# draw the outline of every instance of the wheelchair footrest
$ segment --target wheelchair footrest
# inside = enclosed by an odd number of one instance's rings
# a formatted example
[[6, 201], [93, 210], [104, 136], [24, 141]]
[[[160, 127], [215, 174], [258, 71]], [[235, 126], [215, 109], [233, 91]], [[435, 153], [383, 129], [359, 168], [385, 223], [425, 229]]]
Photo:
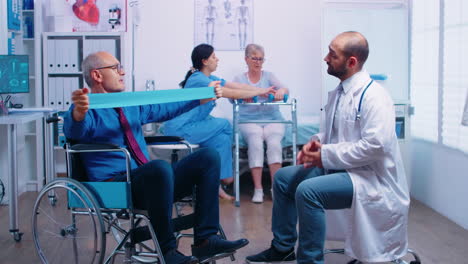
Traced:
[[136, 261], [138, 263], [146, 263], [150, 264], [155, 263], [159, 263], [159, 259], [155, 257], [154, 258], [152, 257], [133, 256], [131, 257], [132, 261]]
[[174, 232], [178, 232], [182, 230], [185, 230], [193, 228], [195, 221], [194, 214], [191, 214], [187, 215], [175, 218], [172, 220], [173, 224]]
[[213, 261], [227, 257], [232, 255], [237, 252], [236, 251], [232, 252], [226, 253], [221, 253], [213, 256], [207, 259], [205, 259], [199, 262], [200, 264], [205, 263], [211, 263]]
[[[190, 214], [188, 215], [187, 215], [175, 218], [171, 221], [173, 221], [174, 232], [178, 232], [182, 230], [185, 230], [193, 228], [195, 219], [194, 218], [194, 214]], [[149, 226], [142, 226], [134, 228], [130, 231], [130, 235], [134, 237], [132, 241], [134, 245], [139, 243], [145, 241], [152, 239], [150, 231], [148, 227]]]

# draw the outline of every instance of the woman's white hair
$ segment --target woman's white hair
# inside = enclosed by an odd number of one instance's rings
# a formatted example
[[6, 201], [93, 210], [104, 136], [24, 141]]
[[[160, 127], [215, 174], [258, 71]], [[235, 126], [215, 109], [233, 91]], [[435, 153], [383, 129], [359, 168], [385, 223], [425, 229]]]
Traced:
[[264, 48], [261, 46], [257, 44], [255, 44], [251, 43], [253, 44], [248, 44], [245, 49], [245, 55], [246, 57], [250, 57], [252, 53], [257, 52], [255, 51], [261, 52], [264, 56]]

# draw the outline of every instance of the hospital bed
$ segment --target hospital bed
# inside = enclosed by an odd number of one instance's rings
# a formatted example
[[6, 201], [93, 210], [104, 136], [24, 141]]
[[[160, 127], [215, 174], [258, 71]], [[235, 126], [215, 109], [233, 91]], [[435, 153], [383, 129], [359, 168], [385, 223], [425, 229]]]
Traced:
[[[309, 140], [311, 136], [319, 131], [319, 120], [318, 116], [307, 118], [300, 118], [298, 123], [297, 110], [297, 103], [295, 98], [288, 101], [287, 95], [283, 102], [277, 101], [273, 102], [273, 98], [269, 98], [268, 102], [257, 102], [247, 103], [240, 100], [234, 100], [233, 105], [234, 156], [234, 179], [235, 201], [235, 206], [240, 206], [240, 180], [241, 170], [240, 163], [246, 161], [245, 155], [241, 155], [241, 150], [247, 150], [247, 145], [239, 131], [239, 124], [250, 123], [256, 123], [260, 124], [265, 123], [282, 123], [286, 124], [286, 128], [285, 135], [282, 141], [284, 162], [289, 162], [294, 165], [296, 164], [297, 146], [306, 144]], [[289, 110], [290, 114], [283, 120], [252, 120], [246, 121], [240, 120], [239, 112], [241, 107], [258, 106], [279, 105], [282, 110]]]

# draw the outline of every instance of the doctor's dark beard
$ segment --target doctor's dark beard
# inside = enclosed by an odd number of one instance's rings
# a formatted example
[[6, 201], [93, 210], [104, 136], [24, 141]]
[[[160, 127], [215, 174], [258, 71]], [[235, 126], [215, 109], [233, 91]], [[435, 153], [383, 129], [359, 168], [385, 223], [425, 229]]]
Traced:
[[345, 65], [340, 65], [340, 67], [335, 69], [329, 65], [327, 70], [328, 74], [329, 74], [336, 77], [340, 79], [343, 76], [347, 75], [348, 71], [348, 70]]

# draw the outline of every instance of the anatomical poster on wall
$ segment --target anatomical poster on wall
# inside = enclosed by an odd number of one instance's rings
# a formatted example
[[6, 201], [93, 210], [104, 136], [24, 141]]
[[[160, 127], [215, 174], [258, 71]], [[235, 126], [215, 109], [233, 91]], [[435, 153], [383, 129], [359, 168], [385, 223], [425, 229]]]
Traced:
[[194, 44], [206, 43], [214, 46], [216, 50], [243, 50], [247, 44], [253, 42], [253, 0], [195, 0], [195, 16]]
[[126, 0], [56, 0], [52, 1], [45, 1], [46, 19], [46, 23], [47, 31], [54, 32], [117, 32], [126, 31], [126, 15]]

